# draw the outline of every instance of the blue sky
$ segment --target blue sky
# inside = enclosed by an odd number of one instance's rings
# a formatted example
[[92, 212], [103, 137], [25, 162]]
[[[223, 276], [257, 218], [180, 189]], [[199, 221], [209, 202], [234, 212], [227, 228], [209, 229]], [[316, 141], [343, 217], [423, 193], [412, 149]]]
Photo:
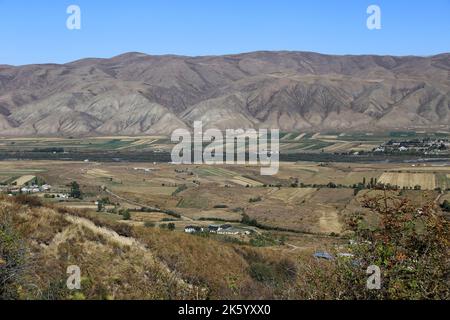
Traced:
[[[284, 0], [73, 0], [0, 0], [0, 64], [62, 63], [88, 57], [111, 57], [125, 52], [136, 51], [152, 54], [209, 55], [247, 52], [259, 50], [288, 50], [311, 51], [335, 54], [356, 54], [429, 55], [450, 51], [450, 0], [324, 0], [320, 1]], [[70, 30], [66, 29], [67, 7], [73, 3], [81, 8], [82, 30]], [[382, 30], [367, 30], [367, 7], [372, 4], [380, 5], [382, 15]]]

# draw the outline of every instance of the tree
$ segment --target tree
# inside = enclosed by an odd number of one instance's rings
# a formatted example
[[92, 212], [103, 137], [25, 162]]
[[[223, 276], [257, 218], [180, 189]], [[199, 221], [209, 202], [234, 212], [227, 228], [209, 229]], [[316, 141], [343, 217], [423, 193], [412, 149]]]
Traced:
[[131, 219], [131, 215], [128, 209], [126, 210], [124, 210], [122, 214], [123, 218], [123, 220], [129, 220]]
[[450, 212], [450, 202], [447, 200], [446, 200], [442, 203], [441, 208], [446, 212]]
[[327, 185], [328, 188], [337, 188], [337, 185], [335, 183], [331, 182], [330, 181]]
[[251, 226], [258, 226], [258, 223], [256, 219], [251, 219], [248, 215], [244, 213], [242, 216], [241, 223], [244, 224]]
[[[449, 223], [445, 218], [435, 207], [433, 202], [417, 209], [408, 199], [389, 198], [385, 195], [374, 198], [366, 198], [364, 207], [371, 209], [372, 214], [376, 216], [379, 223], [369, 228], [361, 213], [349, 219], [349, 225], [355, 235], [353, 245], [348, 248], [355, 256], [351, 259], [337, 259], [337, 273], [343, 294], [345, 298], [354, 299], [449, 299], [449, 273], [448, 269], [450, 240]], [[366, 270], [370, 265], [376, 265], [381, 269], [382, 285], [381, 290], [366, 290], [367, 277]]]
[[174, 231], [176, 227], [174, 223], [170, 223], [167, 225], [168, 229], [168, 230], [173, 231]]
[[79, 184], [75, 181], [71, 183], [71, 189], [70, 196], [73, 198], [77, 199], [81, 199], [82, 197], [82, 195]]

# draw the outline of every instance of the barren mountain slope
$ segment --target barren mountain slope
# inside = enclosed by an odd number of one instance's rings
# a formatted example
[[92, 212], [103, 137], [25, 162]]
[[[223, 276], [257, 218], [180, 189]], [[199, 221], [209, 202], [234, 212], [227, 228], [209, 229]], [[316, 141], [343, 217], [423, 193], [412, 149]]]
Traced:
[[355, 56], [334, 56], [302, 52], [256, 52], [237, 55], [202, 57], [150, 56], [139, 53], [129, 53], [109, 59], [86, 59], [62, 65], [0, 66], [0, 135], [54, 135], [169, 134], [176, 128], [191, 127], [194, 120], [202, 120], [206, 126], [222, 128], [245, 127], [276, 127], [286, 131], [339, 129], [344, 130], [370, 130], [428, 128], [445, 128], [450, 126], [450, 53], [429, 57]]

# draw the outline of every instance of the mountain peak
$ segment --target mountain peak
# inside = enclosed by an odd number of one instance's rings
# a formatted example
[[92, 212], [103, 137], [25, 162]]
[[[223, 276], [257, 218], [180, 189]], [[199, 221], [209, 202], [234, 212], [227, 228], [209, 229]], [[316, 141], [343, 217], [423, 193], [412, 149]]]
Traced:
[[19, 67], [0, 66], [0, 108], [2, 115], [1, 135], [28, 135], [145, 134], [150, 133], [167, 134], [176, 127], [190, 127], [195, 120], [202, 120], [208, 127], [277, 127], [284, 131], [354, 130], [416, 129], [446, 128], [450, 126], [450, 54], [445, 53], [431, 57], [402, 57], [369, 55], [353, 56], [337, 56], [306, 52], [278, 51], [261, 51], [234, 55], [195, 57], [186, 57], [173, 55], [153, 56], [137, 52], [130, 52], [108, 59], [89, 58], [62, 65], [31, 65]]

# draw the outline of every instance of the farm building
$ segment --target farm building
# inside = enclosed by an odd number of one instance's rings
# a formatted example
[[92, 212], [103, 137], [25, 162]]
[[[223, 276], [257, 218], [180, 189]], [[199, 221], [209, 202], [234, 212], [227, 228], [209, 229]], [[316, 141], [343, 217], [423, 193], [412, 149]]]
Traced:
[[244, 234], [249, 235], [250, 233], [250, 231], [241, 229], [239, 228], [229, 227], [231, 228], [222, 229], [222, 230], [217, 232], [217, 234], [226, 235], [237, 235]]
[[208, 227], [208, 231], [211, 233], [216, 233], [222, 229], [220, 225], [209, 225]]
[[50, 185], [37, 186], [39, 185], [30, 185], [32, 186], [22, 187], [20, 190], [21, 192], [26, 193], [36, 193], [48, 191], [52, 188], [51, 187]]
[[317, 252], [313, 254], [313, 258], [314, 257], [318, 259], [333, 260], [334, 260], [334, 258], [330, 253], [326, 252]]
[[40, 192], [40, 189], [37, 187], [33, 187], [34, 186], [30, 187], [25, 187], [21, 188], [21, 192], [26, 193], [36, 193]]
[[226, 224], [222, 225], [209, 225], [208, 229], [210, 233], [214, 233], [222, 235], [233, 235], [246, 234], [250, 234], [250, 231], [239, 228], [233, 227], [233, 226], [229, 224]]
[[204, 228], [199, 226], [186, 226], [185, 229], [185, 233], [191, 233], [189, 234], [203, 232], [204, 230]]

